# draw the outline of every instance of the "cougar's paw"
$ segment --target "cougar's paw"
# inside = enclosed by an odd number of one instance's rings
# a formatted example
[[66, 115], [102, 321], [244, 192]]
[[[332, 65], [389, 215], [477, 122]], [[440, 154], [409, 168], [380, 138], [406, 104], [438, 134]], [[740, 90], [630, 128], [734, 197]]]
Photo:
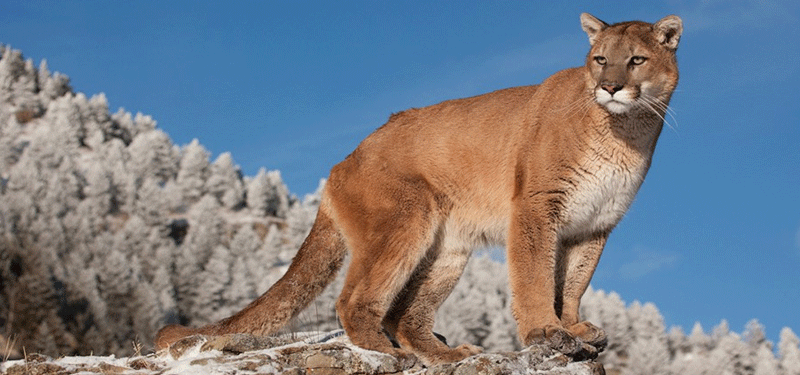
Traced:
[[402, 368], [405, 369], [411, 368], [415, 366], [420, 363], [418, 357], [413, 353], [409, 351], [402, 349], [398, 348], [394, 348], [387, 353], [395, 357]]
[[454, 349], [460, 352], [468, 354], [466, 357], [479, 354], [483, 352], [484, 350], [482, 347], [469, 344], [463, 344]]
[[572, 355], [576, 354], [582, 350], [582, 345], [570, 332], [560, 326], [552, 325], [548, 325], [543, 328], [537, 328], [532, 330], [525, 336], [524, 341], [526, 345], [544, 345], [562, 353], [568, 355]]
[[463, 344], [455, 348], [438, 348], [432, 352], [420, 353], [423, 358], [424, 365], [431, 366], [441, 364], [452, 363], [457, 362], [469, 357], [483, 352], [483, 348], [476, 346], [467, 344]]
[[603, 350], [607, 345], [607, 336], [604, 330], [587, 321], [583, 321], [573, 325], [568, 328], [571, 333], [582, 340], [585, 343], [594, 347], [598, 352]]
[[199, 333], [196, 329], [174, 324], [163, 327], [159, 330], [154, 340], [156, 349], [163, 349], [168, 347], [174, 343], [185, 337]]

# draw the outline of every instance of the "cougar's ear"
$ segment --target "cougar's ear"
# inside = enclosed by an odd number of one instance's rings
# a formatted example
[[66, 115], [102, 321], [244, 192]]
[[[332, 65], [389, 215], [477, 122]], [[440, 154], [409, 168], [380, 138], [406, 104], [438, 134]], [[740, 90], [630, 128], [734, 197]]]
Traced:
[[582, 29], [586, 32], [589, 38], [590, 44], [594, 44], [597, 35], [601, 31], [609, 26], [609, 25], [593, 16], [587, 13], [582, 13], [580, 17]]
[[682, 21], [678, 16], [672, 15], [665, 17], [653, 25], [657, 40], [668, 49], [672, 50], [676, 50], [683, 30]]

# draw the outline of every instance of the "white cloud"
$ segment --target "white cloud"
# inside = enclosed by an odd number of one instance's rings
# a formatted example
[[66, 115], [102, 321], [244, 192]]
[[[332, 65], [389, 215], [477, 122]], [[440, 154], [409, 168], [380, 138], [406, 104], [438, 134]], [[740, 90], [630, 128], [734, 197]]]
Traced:
[[664, 268], [671, 267], [679, 261], [679, 255], [671, 252], [658, 252], [640, 247], [636, 247], [633, 252], [631, 259], [626, 263], [620, 266], [619, 271], [619, 276], [624, 279], [631, 280], [637, 280], [647, 275]]

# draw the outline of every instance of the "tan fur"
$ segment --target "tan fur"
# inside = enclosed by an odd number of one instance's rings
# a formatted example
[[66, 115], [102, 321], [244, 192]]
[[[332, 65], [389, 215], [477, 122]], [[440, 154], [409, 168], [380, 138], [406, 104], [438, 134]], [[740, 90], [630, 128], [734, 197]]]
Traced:
[[[284, 277], [244, 310], [216, 324], [197, 329], [167, 326], [158, 333], [157, 346], [164, 347], [187, 334], [245, 332], [269, 334], [281, 327], [319, 294], [341, 265], [346, 249], [352, 253], [352, 261], [337, 307], [340, 319], [351, 340], [360, 347], [405, 356], [417, 355], [429, 364], [460, 360], [481, 350], [468, 344], [452, 349], [436, 339], [432, 332], [434, 312], [453, 289], [474, 247], [486, 244], [506, 244], [514, 311], [521, 341], [526, 345], [545, 344], [567, 353], [577, 353], [582, 343], [604, 346], [605, 332], [578, 317], [579, 303], [593, 273], [608, 236], [627, 209], [648, 170], [667, 106], [678, 79], [675, 51], [682, 29], [680, 18], [671, 15], [654, 24], [630, 22], [610, 26], [585, 13], [580, 18], [592, 46], [584, 66], [558, 72], [537, 86], [512, 88], [399, 113], [363, 141], [355, 151], [332, 169], [314, 227]], [[386, 333], [397, 339], [403, 349], [393, 349]]]

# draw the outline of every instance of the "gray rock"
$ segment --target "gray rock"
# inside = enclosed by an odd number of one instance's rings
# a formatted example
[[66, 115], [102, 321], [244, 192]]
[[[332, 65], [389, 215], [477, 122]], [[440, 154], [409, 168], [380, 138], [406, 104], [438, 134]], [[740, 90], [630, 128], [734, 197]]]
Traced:
[[[320, 341], [311, 336], [305, 339], [269, 338], [238, 334], [204, 338], [205, 342], [201, 344], [201, 351], [218, 350], [228, 354], [240, 354], [237, 360], [245, 362], [259, 362], [263, 365], [269, 364], [284, 372], [296, 369], [315, 374], [396, 374], [403, 373], [449, 375], [496, 374], [605, 374], [603, 365], [590, 359], [579, 361], [545, 347], [532, 347], [520, 352], [492, 353], [479, 354], [456, 363], [439, 365], [431, 368], [425, 368], [418, 364], [401, 364], [395, 357], [382, 353], [364, 350], [349, 344], [344, 337], [334, 335]], [[272, 356], [253, 357], [248, 352], [261, 351], [271, 349]], [[189, 344], [199, 345], [194, 339], [187, 338]]]
[[356, 374], [363, 375], [412, 374], [417, 375], [541, 374], [545, 375], [584, 374], [605, 374], [603, 366], [592, 359], [576, 360], [546, 347], [531, 347], [520, 352], [486, 353], [473, 356], [459, 362], [426, 368], [418, 363], [402, 363], [391, 355], [362, 349], [353, 345], [341, 334], [296, 335], [280, 337], [263, 337], [241, 334], [218, 336], [191, 336], [179, 341], [168, 349], [152, 355], [129, 358], [99, 357], [71, 357], [55, 359], [33, 356], [27, 361], [13, 361], [18, 364], [0, 368], [10, 374], [39, 374], [43, 375], [88, 373], [137, 374], [152, 375], [178, 371], [213, 374], [223, 373], [227, 374], [336, 375]]

